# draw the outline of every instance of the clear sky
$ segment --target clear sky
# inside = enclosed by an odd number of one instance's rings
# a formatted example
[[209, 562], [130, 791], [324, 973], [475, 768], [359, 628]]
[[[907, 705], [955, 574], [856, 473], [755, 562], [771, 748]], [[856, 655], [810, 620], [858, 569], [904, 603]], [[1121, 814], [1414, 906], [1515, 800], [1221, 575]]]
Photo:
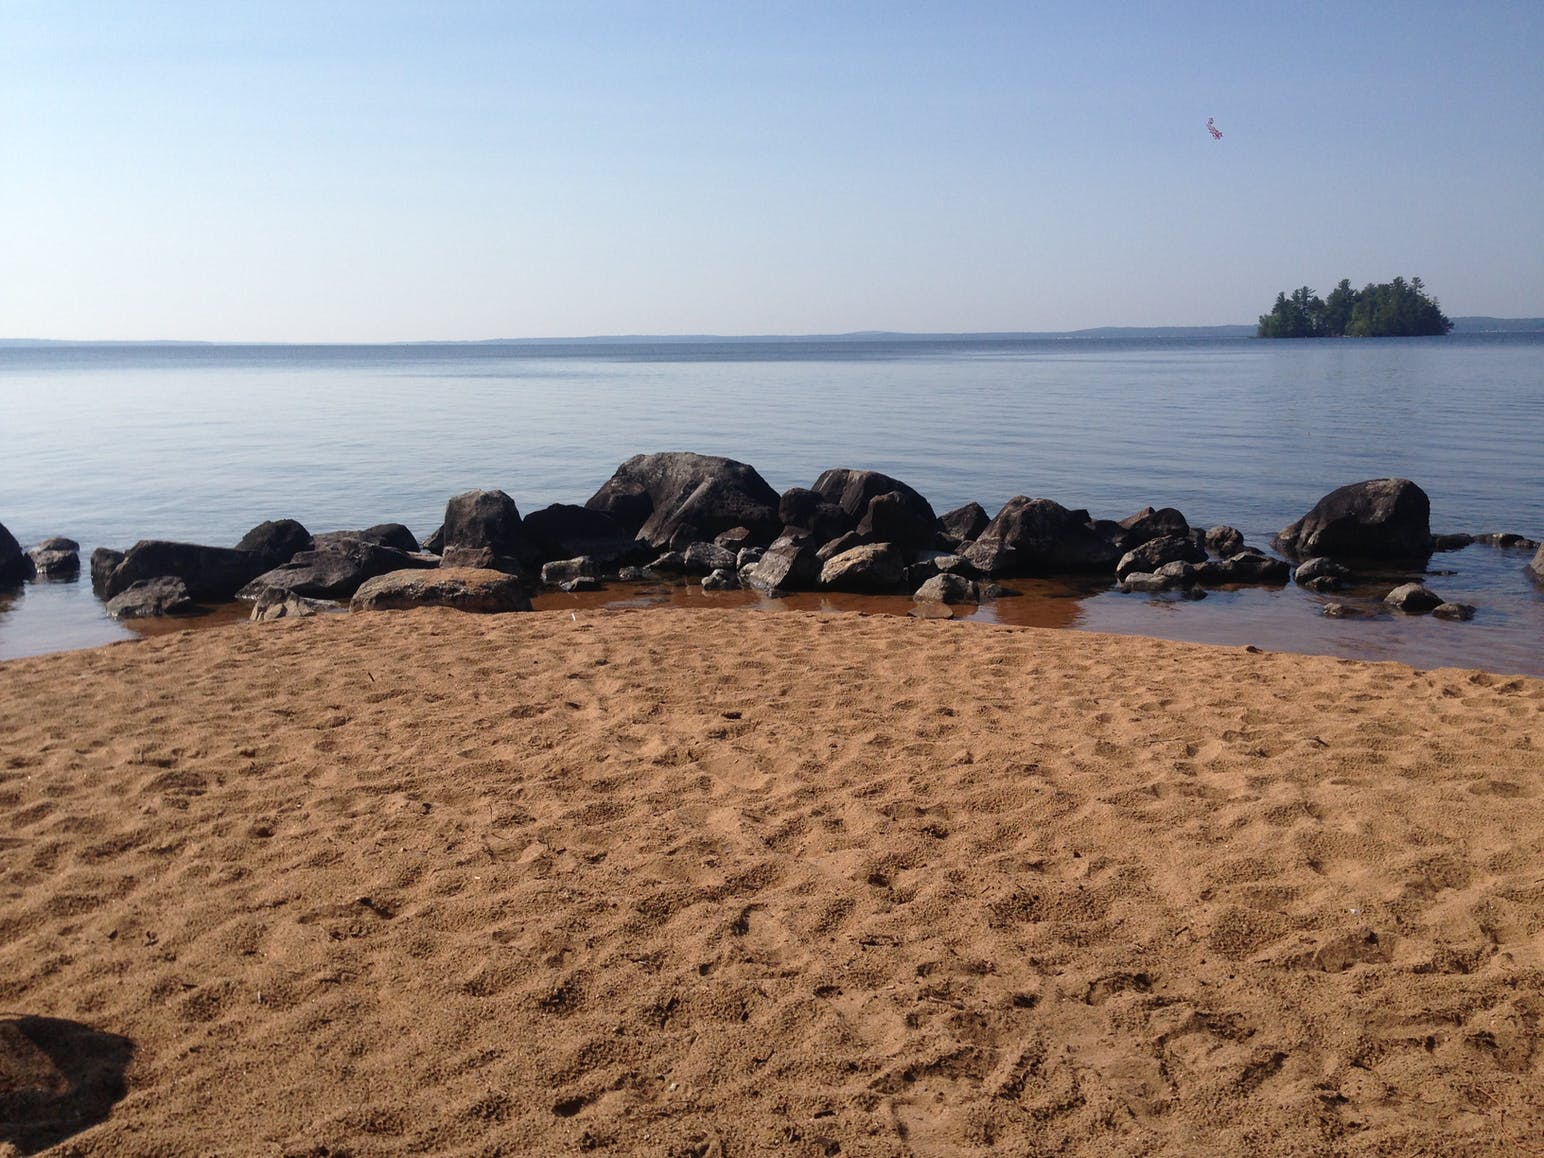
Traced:
[[652, 0], [367, 0], [0, 0], [0, 337], [353, 341], [630, 334], [1053, 330], [1098, 326], [1253, 322], [1283, 289], [1421, 276], [1449, 314], [1544, 315], [1544, 4], [1495, 2], [1179, 3]]

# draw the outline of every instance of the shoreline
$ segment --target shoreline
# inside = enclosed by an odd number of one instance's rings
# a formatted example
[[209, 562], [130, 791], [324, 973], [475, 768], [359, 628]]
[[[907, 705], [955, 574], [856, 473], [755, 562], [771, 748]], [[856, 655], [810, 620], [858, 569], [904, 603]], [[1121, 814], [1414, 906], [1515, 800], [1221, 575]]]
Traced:
[[[428, 609], [306, 619], [0, 663], [7, 856], [0, 898], [0, 1043], [73, 1033], [116, 1076], [82, 1085], [83, 1128], [61, 1137], [75, 1153], [545, 1150], [620, 1154], [940, 1151], [1388, 1153], [1497, 1153], [1544, 1128], [1538, 1088], [1544, 912], [1536, 871], [1544, 850], [1544, 681], [1102, 635], [881, 616], [671, 610], [473, 615]], [[22, 1075], [59, 1083], [40, 1047]]]

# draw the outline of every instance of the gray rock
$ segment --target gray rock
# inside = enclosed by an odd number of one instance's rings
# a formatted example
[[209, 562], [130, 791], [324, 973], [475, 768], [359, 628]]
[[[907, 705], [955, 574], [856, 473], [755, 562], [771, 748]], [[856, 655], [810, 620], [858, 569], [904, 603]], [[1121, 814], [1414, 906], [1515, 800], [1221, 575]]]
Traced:
[[813, 587], [820, 573], [821, 563], [813, 549], [803, 542], [784, 542], [780, 540], [767, 550], [757, 562], [742, 573], [742, 581], [757, 590], [769, 594]]
[[680, 575], [686, 572], [686, 563], [684, 553], [677, 551], [668, 551], [655, 559], [647, 566], [647, 570], [657, 575]]
[[767, 549], [760, 547], [748, 547], [738, 550], [735, 559], [735, 570], [739, 571], [756, 563], [764, 557]]
[[1407, 583], [1395, 588], [1384, 597], [1384, 602], [1408, 614], [1424, 614], [1432, 611], [1445, 602], [1443, 598], [1419, 583]]
[[77, 575], [81, 568], [78, 542], [62, 537], [50, 537], [35, 545], [26, 552], [33, 565], [35, 575], [40, 578], [62, 578]]
[[599, 573], [594, 559], [587, 555], [574, 558], [552, 561], [543, 565], [540, 575], [541, 582], [545, 585], [554, 586], [570, 580], [582, 578], [593, 578]]
[[1149, 572], [1130, 572], [1120, 581], [1119, 590], [1124, 593], [1156, 593], [1173, 589], [1177, 584], [1172, 578]]
[[657, 548], [673, 544], [680, 532], [689, 528], [693, 539], [708, 539], [736, 527], [747, 527], [758, 543], [772, 540], [782, 523], [778, 515], [779, 497], [752, 466], [725, 458], [682, 452], [636, 455], [619, 466], [612, 476], [584, 505], [609, 515], [627, 532]]
[[449, 568], [417, 569], [393, 572], [371, 578], [360, 587], [350, 602], [351, 612], [397, 610], [426, 606], [441, 606], [474, 613], [499, 613], [531, 610], [531, 604], [518, 578], [500, 570]]
[[556, 585], [559, 589], [567, 593], [574, 593], [598, 591], [604, 589], [604, 584], [600, 579], [593, 576], [577, 576], [559, 581]]
[[414, 555], [366, 541], [338, 536], [318, 536], [326, 545], [321, 549], [300, 552], [287, 562], [256, 577], [236, 594], [238, 598], [257, 601], [267, 592], [281, 592], [322, 599], [348, 599], [369, 579], [400, 570], [434, 568], [438, 560], [429, 555]]
[[503, 490], [474, 490], [456, 496], [448, 501], [442, 531], [444, 565], [451, 568], [494, 569], [517, 574], [540, 564], [540, 553], [525, 532], [520, 514], [514, 501]]
[[698, 541], [691, 544], [684, 553], [684, 561], [685, 569], [688, 574], [705, 575], [718, 570], [730, 570], [734, 568], [736, 559], [734, 551], [718, 544]]
[[1086, 510], [1070, 510], [1051, 500], [1017, 496], [1010, 500], [975, 541], [960, 553], [984, 576], [1026, 576], [1110, 571], [1122, 555], [1117, 547], [1094, 529]]
[[106, 581], [103, 592], [109, 600], [128, 589], [135, 582], [173, 576], [182, 580], [190, 597], [195, 600], [222, 602], [234, 598], [237, 592], [265, 569], [262, 557], [253, 552], [233, 549], [159, 540], [142, 540], [129, 549]]
[[739, 589], [740, 585], [738, 577], [735, 571], [731, 569], [715, 569], [702, 579], [701, 586], [707, 591], [732, 590]]
[[108, 600], [106, 604], [106, 612], [116, 620], [167, 616], [191, 613], [196, 609], [185, 582], [176, 576], [162, 576], [135, 581]]
[[1155, 572], [1165, 564], [1176, 561], [1199, 563], [1206, 559], [1206, 552], [1187, 535], [1161, 535], [1144, 541], [1124, 554], [1117, 562], [1115, 572], [1120, 579], [1133, 572]]
[[816, 553], [818, 559], [823, 563], [835, 556], [871, 541], [855, 530], [851, 530], [823, 544]]
[[973, 542], [985, 529], [991, 521], [985, 510], [975, 501], [938, 516], [940, 544], [956, 550], [968, 542]]
[[1283, 560], [1272, 558], [1256, 551], [1246, 549], [1222, 561], [1220, 567], [1223, 581], [1231, 583], [1257, 583], [1286, 584], [1291, 576], [1291, 567]]
[[1388, 478], [1370, 480], [1342, 487], [1321, 498], [1305, 516], [1284, 529], [1275, 537], [1274, 546], [1294, 558], [1326, 556], [1349, 560], [1425, 560], [1431, 554], [1432, 540], [1429, 523], [1430, 503], [1427, 495], [1419, 486], [1407, 479]]
[[918, 602], [939, 602], [949, 604], [974, 603], [979, 602], [980, 594], [974, 582], [960, 575], [949, 573], [938, 573], [918, 587], [913, 594], [913, 599]]
[[876, 471], [839, 468], [823, 472], [810, 488], [824, 499], [840, 507], [846, 520], [842, 529], [862, 531], [869, 542], [891, 541], [906, 551], [932, 547], [937, 531], [937, 517], [930, 504], [922, 495], [900, 480]]
[[250, 620], [254, 622], [270, 622], [288, 618], [304, 618], [327, 612], [338, 612], [346, 609], [337, 601], [314, 599], [279, 590], [270, 590], [263, 593], [254, 604]]
[[824, 589], [856, 593], [891, 593], [904, 583], [905, 565], [901, 552], [892, 543], [862, 544], [832, 557], [824, 563], [820, 573], [819, 586]]
[[1227, 525], [1219, 525], [1206, 530], [1204, 539], [1206, 548], [1220, 558], [1225, 559], [1241, 550], [1244, 545], [1243, 535], [1236, 529]]
[[749, 528], [738, 526], [721, 533], [714, 537], [713, 543], [718, 546], [723, 547], [733, 552], [737, 552], [748, 547], [755, 545], [753, 535]]
[[1298, 585], [1320, 592], [1335, 590], [1343, 586], [1350, 575], [1350, 570], [1342, 564], [1323, 556], [1317, 556], [1303, 561], [1294, 571], [1294, 578]]
[[1476, 607], [1467, 603], [1448, 601], [1440, 604], [1431, 610], [1432, 615], [1437, 618], [1455, 621], [1468, 621], [1473, 619], [1477, 611]]

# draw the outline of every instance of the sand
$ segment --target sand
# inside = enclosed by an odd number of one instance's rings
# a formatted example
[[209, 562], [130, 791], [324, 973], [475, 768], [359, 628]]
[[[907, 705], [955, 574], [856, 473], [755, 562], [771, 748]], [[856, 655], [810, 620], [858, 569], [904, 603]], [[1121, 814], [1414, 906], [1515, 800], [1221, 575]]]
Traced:
[[667, 610], [478, 616], [429, 609], [224, 628], [0, 664], [0, 1152], [99, 1155], [565, 1154], [1506, 1154], [1544, 1151], [1544, 681], [1117, 637], [874, 616]]

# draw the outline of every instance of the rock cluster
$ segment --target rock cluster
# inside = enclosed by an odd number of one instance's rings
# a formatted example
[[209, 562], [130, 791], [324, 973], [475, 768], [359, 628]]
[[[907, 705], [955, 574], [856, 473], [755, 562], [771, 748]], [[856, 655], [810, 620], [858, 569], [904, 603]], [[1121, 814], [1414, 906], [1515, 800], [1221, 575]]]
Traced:
[[[607, 582], [689, 576], [710, 591], [747, 587], [772, 596], [803, 590], [912, 595], [920, 604], [973, 603], [1013, 592], [996, 581], [1025, 576], [1103, 575], [1120, 584], [1121, 591], [1173, 592], [1196, 599], [1207, 587], [1288, 583], [1295, 570], [1285, 561], [1246, 544], [1234, 527], [1194, 528], [1174, 507], [1145, 508], [1118, 523], [1046, 498], [1015, 495], [993, 516], [975, 502], [938, 515], [925, 497], [903, 482], [874, 470], [825, 470], [811, 485], [777, 494], [748, 463], [679, 451], [633, 456], [582, 505], [557, 504], [523, 517], [515, 500], [501, 490], [472, 490], [449, 499], [441, 525], [422, 544], [401, 523], [313, 535], [301, 523], [286, 518], [257, 525], [232, 548], [145, 539], [124, 551], [97, 547], [89, 559], [93, 587], [114, 615], [180, 614], [201, 603], [248, 599], [254, 604], [254, 619], [310, 614], [350, 604], [356, 611], [434, 604], [484, 611], [524, 610], [538, 586], [589, 591]], [[1337, 590], [1351, 582], [1353, 565], [1422, 567], [1433, 550], [1477, 541], [1504, 547], [1535, 546], [1520, 536], [1432, 536], [1428, 497], [1409, 479], [1377, 479], [1337, 488], [1272, 541], [1280, 552], [1296, 562], [1297, 583], [1319, 592]], [[79, 545], [64, 539], [48, 539], [26, 552], [0, 527], [0, 584], [80, 570]], [[1451, 604], [1423, 589], [1389, 592], [1388, 605], [1458, 619], [1474, 614], [1465, 604]], [[1529, 566], [1544, 583], [1544, 548]]]

